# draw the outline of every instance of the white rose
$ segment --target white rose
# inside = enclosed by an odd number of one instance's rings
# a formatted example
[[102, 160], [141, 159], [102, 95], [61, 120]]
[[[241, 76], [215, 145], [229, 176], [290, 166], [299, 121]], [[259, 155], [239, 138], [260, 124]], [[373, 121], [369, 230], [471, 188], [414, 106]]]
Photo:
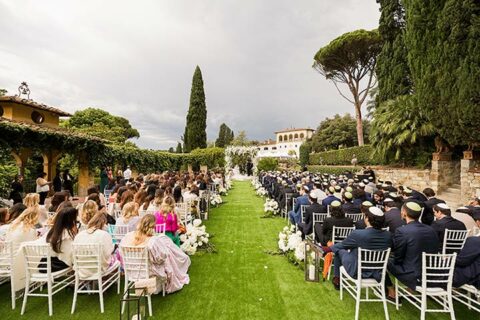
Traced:
[[199, 227], [202, 223], [203, 222], [199, 219], [195, 219], [193, 222], [193, 224], [195, 227]]

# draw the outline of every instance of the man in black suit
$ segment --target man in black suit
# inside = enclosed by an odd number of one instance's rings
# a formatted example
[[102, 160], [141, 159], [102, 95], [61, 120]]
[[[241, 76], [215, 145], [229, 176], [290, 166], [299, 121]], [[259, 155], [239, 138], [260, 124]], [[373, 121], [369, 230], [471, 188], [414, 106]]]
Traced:
[[[369, 201], [365, 201], [363, 202], [362, 203], [360, 209], [361, 212], [365, 215], [367, 211], [368, 211], [370, 207], [373, 207], [373, 203]], [[365, 229], [366, 227], [366, 225], [364, 219], [361, 219], [356, 222], [355, 223], [355, 228], [358, 229]]]
[[312, 234], [313, 230], [313, 213], [326, 213], [326, 208], [322, 205], [318, 203], [316, 194], [312, 192], [309, 193], [309, 198], [310, 206], [309, 206], [305, 209], [304, 218], [304, 222], [299, 223], [298, 226], [299, 229], [302, 233], [302, 238], [304, 239], [306, 235]]
[[[479, 251], [480, 243], [480, 237], [476, 236], [468, 237], [463, 248], [457, 256], [455, 266], [453, 280], [453, 286], [457, 288], [465, 284], [473, 285], [476, 288], [480, 290], [480, 249]], [[472, 216], [480, 229], [480, 214], [476, 214]]]
[[466, 230], [465, 224], [462, 222], [453, 218], [451, 215], [451, 211], [449, 207], [444, 203], [440, 203], [433, 206], [434, 215], [436, 219], [431, 225], [437, 234], [440, 242], [439, 251], [443, 250], [442, 249], [445, 232], [446, 229], [453, 230]]
[[435, 197], [435, 193], [433, 189], [429, 188], [424, 188], [423, 193], [427, 198], [428, 199], [424, 202], [425, 206], [424, 212], [422, 218], [422, 223], [426, 224], [431, 225], [434, 220], [433, 207], [435, 205], [441, 203], [445, 203], [445, 201], [437, 198]]
[[385, 217], [385, 227], [389, 227], [389, 230], [393, 236], [394, 232], [395, 234], [396, 229], [404, 225], [405, 225], [405, 221], [402, 219], [400, 209], [396, 208], [396, 203], [393, 199], [389, 198], [384, 199]]
[[[382, 230], [385, 220], [384, 214], [382, 210], [376, 207], [370, 207], [366, 212], [364, 220], [367, 228], [360, 230], [354, 230], [347, 238], [340, 242], [335, 244], [330, 248], [323, 248], [325, 252], [331, 251], [335, 254], [334, 261], [334, 274], [333, 283], [336, 289], [339, 290], [339, 285], [340, 267], [343, 266], [348, 274], [356, 279], [357, 275], [358, 248], [374, 250], [386, 250], [392, 246], [391, 233]], [[373, 278], [380, 282], [382, 276], [377, 272], [369, 272], [361, 275], [364, 278]]]
[[345, 213], [359, 213], [360, 211], [360, 207], [359, 207], [352, 202], [353, 198], [353, 196], [351, 192], [345, 192], [343, 195], [343, 199], [344, 203], [343, 203], [342, 207]]
[[[406, 202], [402, 207], [401, 212], [402, 218], [408, 223], [401, 227], [397, 228], [393, 238], [393, 257], [389, 262], [387, 267], [390, 274], [397, 278], [401, 282], [413, 290], [419, 284], [416, 280], [421, 279], [422, 267], [422, 253], [424, 252], [433, 254], [438, 252], [439, 244], [438, 236], [431, 226], [418, 222], [421, 212], [421, 207], [416, 202]], [[391, 280], [386, 276], [386, 284], [388, 288], [388, 300], [395, 300], [395, 292]]]

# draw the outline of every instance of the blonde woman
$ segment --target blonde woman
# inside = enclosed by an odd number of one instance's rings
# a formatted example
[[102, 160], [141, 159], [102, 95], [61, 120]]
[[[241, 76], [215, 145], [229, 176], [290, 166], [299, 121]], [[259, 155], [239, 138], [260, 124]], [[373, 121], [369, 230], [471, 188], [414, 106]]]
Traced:
[[28, 208], [34, 207], [38, 209], [39, 213], [38, 223], [42, 224], [43, 226], [46, 222], [48, 218], [48, 213], [46, 209], [43, 205], [40, 205], [40, 197], [38, 193], [30, 193], [28, 194], [27, 194], [23, 201], [24, 205]]
[[180, 241], [178, 233], [178, 219], [177, 215], [175, 211], [175, 202], [172, 196], [166, 196], [161, 206], [159, 211], [155, 212], [156, 224], [166, 224], [165, 230], [165, 234], [178, 246], [180, 246]]
[[155, 294], [161, 291], [161, 284], [166, 281], [166, 292], [169, 293], [177, 291], [183, 288], [183, 286], [189, 283], [188, 269], [190, 265], [190, 258], [167, 237], [162, 235], [155, 236], [156, 217], [150, 214], [146, 214], [140, 221], [137, 227], [136, 231], [128, 233], [121, 241], [120, 246], [143, 246], [148, 247], [150, 263], [150, 276], [158, 278]]
[[80, 219], [81, 224], [83, 229], [87, 227], [90, 221], [98, 212], [98, 206], [96, 202], [92, 200], [87, 200], [83, 205], [81, 210]]
[[[107, 219], [105, 214], [101, 212], [96, 213], [90, 220], [87, 229], [78, 233], [75, 238], [73, 244], [101, 244], [101, 259], [102, 271], [107, 270], [110, 264], [114, 262], [113, 255], [114, 248], [112, 240], [112, 236], [106, 231], [105, 232], [105, 227], [107, 223]], [[81, 277], [85, 278], [94, 274], [93, 269], [90, 275], [87, 270], [82, 270]]]
[[128, 225], [128, 231], [134, 231], [140, 219], [139, 214], [139, 207], [138, 203], [134, 202], [130, 202], [125, 204], [122, 210], [122, 216], [117, 219], [116, 224], [117, 225]]
[[39, 208], [34, 206], [24, 210], [11, 224], [5, 236], [5, 241], [11, 241], [14, 252], [14, 259], [12, 271], [13, 273], [13, 286], [15, 291], [18, 291], [24, 288], [25, 284], [25, 267], [24, 256], [21, 248], [23, 243], [36, 240], [37, 238], [37, 232], [35, 227], [38, 223], [39, 215]]

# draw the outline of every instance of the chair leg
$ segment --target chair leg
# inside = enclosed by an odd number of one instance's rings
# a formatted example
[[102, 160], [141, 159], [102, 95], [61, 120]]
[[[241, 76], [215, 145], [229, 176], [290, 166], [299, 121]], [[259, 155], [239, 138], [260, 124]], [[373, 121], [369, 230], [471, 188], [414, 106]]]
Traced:
[[427, 304], [427, 298], [425, 293], [422, 293], [421, 302], [421, 316], [420, 318], [421, 320], [425, 320], [425, 316]]
[[27, 275], [26, 283], [25, 288], [23, 302], [22, 304], [21, 315], [23, 315], [25, 311], [27, 300], [29, 292], [30, 285], [29, 276]]
[[152, 303], [151, 299], [151, 295], [148, 295], [148, 302], [149, 316], [151, 317], [153, 316]]
[[389, 316], [387, 303], [386, 296], [385, 287], [383, 286], [381, 286], [382, 294], [382, 299], [385, 315], [385, 319], [388, 320], [389, 320]]
[[117, 271], [117, 294], [120, 294], [121, 281], [120, 266]]
[[16, 306], [16, 299], [14, 283], [13, 277], [11, 277], [11, 283], [10, 281], [11, 291], [11, 298], [12, 310], [14, 310]]
[[78, 277], [76, 275], [75, 282], [74, 292], [72, 306], [71, 311], [71, 313], [72, 315], [75, 311], [77, 298], [78, 293], [79, 281]]
[[343, 300], [343, 293], [344, 281], [342, 273], [340, 273], [340, 300]]
[[355, 316], [355, 320], [358, 320], [359, 318], [359, 311], [361, 296], [361, 286], [356, 284], [356, 299]]
[[48, 300], [49, 312], [49, 316], [52, 316], [53, 314], [53, 297], [52, 286], [52, 282], [50, 280], [47, 282]]
[[[127, 292], [128, 288], [128, 280], [125, 276], [125, 286], [124, 293]], [[122, 302], [121, 312], [123, 315], [125, 307], [125, 302]], [[122, 300], [124, 297], [125, 296], [122, 296]]]
[[453, 304], [452, 293], [450, 289], [450, 293], [448, 295], [448, 306], [450, 311], [451, 319], [451, 320], [455, 320], [456, 319], [455, 316], [454, 306]]
[[399, 280], [395, 279], [395, 302], [397, 312], [399, 309], [399, 295], [400, 293], [398, 289], [398, 281]]
[[101, 313], [104, 313], [104, 308], [103, 291], [103, 285], [101, 277], [98, 280], [98, 288], [100, 303], [100, 309]]

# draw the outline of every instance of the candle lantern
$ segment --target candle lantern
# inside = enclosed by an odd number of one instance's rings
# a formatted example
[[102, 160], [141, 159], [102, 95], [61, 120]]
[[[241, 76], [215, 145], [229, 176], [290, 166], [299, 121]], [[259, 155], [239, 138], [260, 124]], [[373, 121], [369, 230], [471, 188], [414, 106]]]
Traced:
[[319, 282], [320, 264], [321, 251], [316, 244], [312, 241], [307, 239], [305, 242], [305, 256], [304, 260], [305, 276], [305, 281], [314, 282]]
[[147, 305], [148, 304], [147, 297], [147, 288], [135, 288], [134, 283], [131, 283], [126, 291], [123, 295], [120, 302], [120, 320], [146, 320], [148, 316]]

